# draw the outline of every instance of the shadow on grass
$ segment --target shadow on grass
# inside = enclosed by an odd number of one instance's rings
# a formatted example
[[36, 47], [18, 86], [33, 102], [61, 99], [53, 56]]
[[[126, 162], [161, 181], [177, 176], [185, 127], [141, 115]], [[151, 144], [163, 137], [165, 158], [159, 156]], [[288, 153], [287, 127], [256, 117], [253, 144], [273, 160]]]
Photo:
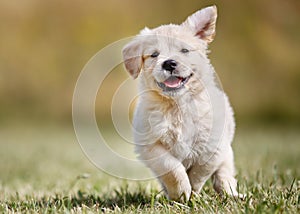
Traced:
[[156, 197], [155, 194], [151, 195], [147, 194], [142, 190], [132, 193], [128, 191], [122, 189], [119, 191], [115, 189], [113, 194], [101, 195], [102, 196], [92, 194], [88, 194], [84, 192], [78, 191], [76, 195], [71, 197], [67, 197], [61, 201], [60, 197], [56, 196], [53, 200], [56, 204], [59, 203], [67, 208], [78, 207], [86, 206], [91, 208], [110, 209], [114, 210], [116, 208], [121, 208], [138, 207], [142, 208], [150, 205], [154, 198]]
[[[59, 212], [57, 211], [72, 210], [81, 209], [83, 208], [89, 210], [96, 211], [119, 210], [119, 211], [130, 208], [134, 209], [141, 208], [149, 208], [153, 207], [155, 199], [156, 201], [158, 192], [146, 193], [144, 189], [140, 189], [135, 192], [131, 192], [126, 189], [122, 189], [120, 190], [114, 190], [112, 194], [111, 192], [103, 195], [94, 194], [90, 194], [79, 190], [74, 195], [66, 196], [58, 195], [47, 197], [38, 198], [30, 197], [20, 200], [18, 194], [8, 202], [4, 203], [6, 204], [5, 208], [0, 206], [0, 212], [8, 211], [25, 212], [29, 210], [36, 211]], [[167, 201], [167, 199], [163, 196], [158, 199], [160, 201]]]

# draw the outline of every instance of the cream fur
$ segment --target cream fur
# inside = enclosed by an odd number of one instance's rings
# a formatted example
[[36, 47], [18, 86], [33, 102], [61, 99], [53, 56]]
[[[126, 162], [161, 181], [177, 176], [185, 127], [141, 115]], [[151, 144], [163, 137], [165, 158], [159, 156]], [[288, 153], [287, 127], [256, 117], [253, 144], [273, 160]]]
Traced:
[[[136, 150], [140, 158], [157, 176], [169, 198], [176, 200], [189, 199], [193, 191], [198, 194], [206, 181], [212, 176], [215, 190], [220, 193], [224, 191], [233, 195], [237, 195], [233, 155], [231, 144], [234, 134], [235, 125], [233, 116], [233, 112], [226, 95], [215, 83], [214, 70], [207, 57], [207, 45], [212, 41], [215, 34], [215, 26], [217, 14], [216, 7], [212, 6], [201, 10], [192, 15], [182, 25], [164, 25], [154, 29], [145, 28], [138, 36], [125, 46], [123, 52], [125, 67], [134, 78], [138, 77], [140, 94], [135, 112], [133, 121]], [[156, 84], [162, 82], [168, 78], [168, 72], [162, 69], [162, 63], [168, 59], [177, 61], [176, 73], [183, 77], [192, 75], [184, 87], [175, 91], [164, 91]], [[159, 52], [159, 56], [151, 58], [151, 54], [155, 51]], [[182, 48], [189, 49], [188, 53], [181, 53]]]

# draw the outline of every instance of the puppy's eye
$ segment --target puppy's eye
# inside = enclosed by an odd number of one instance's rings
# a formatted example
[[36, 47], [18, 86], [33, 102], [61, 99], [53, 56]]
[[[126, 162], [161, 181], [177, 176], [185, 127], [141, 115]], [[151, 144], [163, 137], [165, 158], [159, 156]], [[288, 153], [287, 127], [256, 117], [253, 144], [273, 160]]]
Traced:
[[190, 51], [188, 49], [184, 48], [183, 49], [182, 48], [180, 52], [184, 53], [188, 53]]
[[160, 53], [157, 51], [156, 51], [152, 53], [151, 56], [153, 58], [154, 58], [158, 57]]

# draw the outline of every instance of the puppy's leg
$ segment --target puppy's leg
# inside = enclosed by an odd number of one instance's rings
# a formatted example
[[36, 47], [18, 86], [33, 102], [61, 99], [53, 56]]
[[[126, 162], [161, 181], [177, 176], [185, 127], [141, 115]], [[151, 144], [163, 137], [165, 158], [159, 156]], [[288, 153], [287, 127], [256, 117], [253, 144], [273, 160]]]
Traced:
[[233, 155], [233, 154], [231, 147], [227, 157], [217, 170], [213, 175], [213, 184], [214, 188], [218, 193], [222, 194], [224, 190], [227, 194], [229, 194], [235, 196], [243, 196], [239, 194], [238, 193], [236, 189], [237, 185], [237, 182], [234, 176], [235, 176], [234, 160]]
[[185, 168], [180, 161], [170, 154], [168, 150], [166, 150], [161, 144], [157, 144], [152, 147], [150, 151], [146, 152], [145, 149], [140, 158], [144, 158], [143, 162], [158, 176], [161, 183], [167, 193], [169, 199], [174, 200], [180, 200], [184, 201], [189, 199], [191, 194], [191, 187], [187, 173]]
[[189, 179], [191, 183], [192, 189], [195, 193], [199, 193], [201, 190], [203, 186], [210, 177], [212, 173], [212, 170], [208, 170], [206, 165], [199, 165], [197, 164], [193, 166], [189, 169], [188, 173]]
[[168, 195], [169, 199], [174, 200], [178, 200], [184, 201], [189, 200], [191, 193], [191, 185], [190, 185], [188, 177], [183, 166], [178, 166], [178, 167], [159, 177], [165, 187]]

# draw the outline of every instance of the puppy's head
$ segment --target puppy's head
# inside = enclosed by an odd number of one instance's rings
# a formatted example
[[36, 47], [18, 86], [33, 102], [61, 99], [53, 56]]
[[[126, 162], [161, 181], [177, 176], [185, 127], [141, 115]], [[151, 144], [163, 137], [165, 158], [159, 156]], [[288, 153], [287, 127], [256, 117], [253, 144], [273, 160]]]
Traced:
[[123, 52], [124, 63], [126, 68], [132, 77], [137, 78], [140, 74], [142, 88], [150, 90], [156, 90], [165, 95], [172, 96], [181, 95], [189, 91], [196, 91], [199, 86], [199, 81], [206, 76], [212, 76], [207, 72], [211, 72], [211, 67], [206, 54], [208, 44], [213, 41], [215, 34], [215, 27], [217, 15], [217, 10], [215, 6], [211, 6], [203, 9], [190, 16], [180, 25], [164, 25], [154, 29], [150, 29], [146, 28], [128, 44], [124, 47]]

